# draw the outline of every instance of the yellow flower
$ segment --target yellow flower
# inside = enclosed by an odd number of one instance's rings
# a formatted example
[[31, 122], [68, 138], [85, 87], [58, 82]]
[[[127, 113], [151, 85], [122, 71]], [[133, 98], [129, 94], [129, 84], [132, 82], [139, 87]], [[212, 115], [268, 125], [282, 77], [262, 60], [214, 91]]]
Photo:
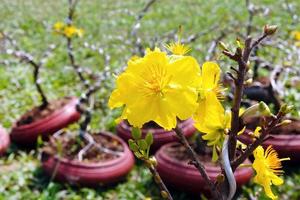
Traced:
[[165, 46], [171, 53], [172, 51], [172, 54], [176, 55], [180, 55], [182, 56], [188, 53], [191, 49], [187, 46], [183, 44], [179, 41], [178, 42], [174, 42], [166, 45]]
[[63, 32], [66, 37], [70, 38], [76, 34], [77, 34], [77, 28], [75, 26], [69, 25], [71, 26], [67, 26], [65, 27]]
[[300, 31], [293, 31], [291, 34], [293, 38], [297, 41], [300, 41]]
[[[221, 91], [219, 83], [220, 75], [221, 70], [217, 64], [212, 62], [205, 62], [202, 67], [202, 71], [201, 76], [198, 80], [198, 90], [199, 94], [198, 103], [198, 107], [193, 117], [197, 124], [205, 124], [205, 121], [209, 121], [206, 116], [207, 114], [211, 114], [224, 113], [224, 109], [219, 100], [220, 99], [222, 98]], [[208, 108], [209, 105], [209, 110]]]
[[260, 146], [255, 149], [254, 153], [254, 157], [255, 159], [252, 165], [256, 172], [256, 176], [254, 178], [254, 182], [263, 186], [266, 194], [269, 198], [273, 199], [277, 199], [278, 197], [274, 195], [271, 189], [271, 185], [273, 184], [275, 185], [279, 185], [283, 184], [283, 180], [279, 177], [283, 172], [281, 164], [281, 161], [285, 160], [289, 160], [289, 158], [281, 159], [278, 158], [278, 155], [276, 151], [271, 147], [273, 146], [269, 146], [265, 152], [262, 146]]
[[62, 30], [65, 26], [66, 25], [62, 22], [56, 22], [53, 26], [54, 31], [57, 32], [61, 32]]
[[197, 92], [195, 87], [195, 83], [200, 71], [197, 61], [193, 58], [188, 56], [182, 57], [175, 60], [170, 59], [165, 53], [156, 48], [154, 51], [147, 51], [146, 55], [142, 58], [134, 59], [129, 60], [127, 68], [117, 79], [116, 82], [117, 87], [110, 96], [109, 103], [109, 107], [112, 108], [120, 107], [125, 105], [121, 118], [122, 119], [127, 119], [132, 126], [141, 128], [143, 124], [150, 121], [154, 121], [162, 127], [169, 130], [175, 127], [177, 122], [176, 118], [184, 120], [192, 116], [197, 106]]
[[[219, 104], [213, 105], [215, 104], [208, 104], [206, 108], [208, 111], [205, 116], [205, 121], [200, 123], [199, 121], [195, 121], [195, 126], [199, 131], [203, 133], [203, 137], [202, 138], [207, 141], [207, 145], [213, 147], [213, 152], [212, 161], [216, 161], [218, 158], [217, 152], [217, 148], [219, 148], [220, 149], [223, 143], [225, 136], [225, 135], [229, 130], [231, 126], [231, 112], [225, 112], [223, 107]], [[213, 112], [213, 110], [218, 110], [218, 112]], [[215, 108], [218, 107], [221, 106], [220, 108]], [[208, 110], [212, 110], [212, 112], [211, 112]]]

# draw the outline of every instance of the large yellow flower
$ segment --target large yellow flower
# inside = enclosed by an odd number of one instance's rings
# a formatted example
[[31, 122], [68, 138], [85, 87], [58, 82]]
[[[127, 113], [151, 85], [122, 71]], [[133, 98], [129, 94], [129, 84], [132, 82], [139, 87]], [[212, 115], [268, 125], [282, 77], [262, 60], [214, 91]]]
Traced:
[[283, 172], [281, 164], [281, 161], [285, 160], [289, 160], [289, 158], [281, 159], [278, 158], [278, 154], [277, 153], [272, 147], [273, 146], [269, 146], [265, 152], [262, 146], [259, 146], [254, 152], [254, 157], [255, 159], [253, 163], [253, 168], [254, 168], [256, 172], [256, 176], [254, 178], [254, 182], [255, 182], [263, 186], [266, 194], [269, 198], [273, 199], [277, 199], [278, 197], [274, 195], [271, 189], [271, 185], [273, 184], [275, 185], [279, 185], [283, 184], [283, 180], [279, 177]]
[[[206, 115], [214, 113], [215, 114], [224, 112], [224, 110], [219, 100], [220, 99], [222, 98], [220, 86], [219, 82], [221, 70], [217, 64], [213, 62], [205, 62], [202, 67], [202, 70], [201, 77], [198, 82], [199, 99], [198, 100], [198, 107], [193, 118], [198, 124], [205, 124], [205, 121], [211, 120], [207, 118]], [[206, 109], [209, 105], [210, 109]]]
[[224, 132], [230, 130], [230, 113], [225, 113], [224, 109], [222, 105], [219, 100], [222, 98], [220, 85], [219, 82], [221, 70], [217, 64], [213, 62], [205, 62], [202, 67], [202, 71], [201, 76], [198, 82], [198, 106], [195, 113], [193, 117], [195, 121], [195, 126], [200, 132], [207, 133], [203, 137], [203, 139], [208, 140], [208, 145], [213, 146], [213, 160], [217, 160], [216, 147], [218, 146], [220, 147], [223, 141], [224, 137]]
[[162, 127], [169, 130], [176, 126], [177, 118], [184, 120], [192, 116], [197, 106], [197, 92], [195, 86], [196, 79], [199, 77], [200, 71], [197, 61], [193, 58], [187, 56], [176, 59], [170, 59], [166, 54], [158, 49], [153, 50], [155, 51], [147, 51], [146, 55], [142, 58], [132, 59], [129, 60], [127, 69], [117, 78], [116, 83], [117, 87], [110, 96], [109, 103], [110, 108], [120, 107], [125, 105], [121, 118], [122, 119], [127, 119], [131, 125], [141, 128], [144, 123], [151, 121], [154, 121]]

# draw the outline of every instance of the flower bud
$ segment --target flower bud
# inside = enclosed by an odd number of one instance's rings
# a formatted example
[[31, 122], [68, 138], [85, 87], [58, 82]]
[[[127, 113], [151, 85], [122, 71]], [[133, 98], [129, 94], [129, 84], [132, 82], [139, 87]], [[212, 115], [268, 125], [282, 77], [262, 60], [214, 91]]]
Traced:
[[169, 198], [168, 197], [168, 193], [167, 192], [163, 190], [162, 192], [161, 190], [161, 196], [165, 199]]
[[292, 111], [293, 110], [293, 106], [291, 106], [293, 105], [289, 106], [286, 104], [285, 104], [281, 106], [280, 111], [281, 113], [286, 114]]
[[224, 43], [220, 41], [219, 40], [219, 44], [218, 42], [220, 48], [223, 50], [229, 51], [227, 45]]
[[287, 119], [285, 120], [284, 120], [277, 125], [278, 126], [284, 126], [289, 124], [293, 121]]
[[157, 165], [157, 161], [155, 157], [153, 156], [152, 155], [149, 159], [149, 161], [155, 168]]
[[264, 28], [264, 33], [267, 35], [272, 35], [277, 31], [278, 27], [275, 25], [265, 25]]

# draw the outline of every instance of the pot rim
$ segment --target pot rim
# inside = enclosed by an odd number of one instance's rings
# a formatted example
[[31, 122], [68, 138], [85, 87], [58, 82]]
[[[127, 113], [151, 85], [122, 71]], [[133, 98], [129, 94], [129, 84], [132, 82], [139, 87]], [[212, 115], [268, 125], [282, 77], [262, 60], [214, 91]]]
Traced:
[[95, 163], [85, 163], [77, 161], [67, 160], [69, 159], [62, 157], [63, 158], [59, 158], [56, 154], [55, 156], [50, 155], [50, 158], [48, 159], [53, 159], [53, 161], [58, 162], [58, 160], [61, 165], [62, 163], [65, 165], [77, 167], [86, 168], [93, 168], [106, 167], [113, 166], [126, 160], [128, 156], [133, 157], [132, 153], [129, 149], [126, 143], [121, 139], [117, 136], [107, 131], [100, 131], [98, 134], [104, 135], [112, 138], [116, 140], [123, 146], [124, 150], [123, 154], [120, 157], [107, 161]]
[[[70, 110], [70, 107], [74, 105], [74, 106], [78, 103], [79, 99], [76, 97], [64, 97], [57, 99], [57, 100], [65, 98], [70, 98], [69, 102], [61, 108], [57, 110], [56, 110], [52, 113], [44, 118], [38, 120], [32, 123], [24, 125], [18, 126], [17, 123], [26, 113], [21, 116], [13, 125], [12, 127], [12, 131], [11, 132], [23, 130], [31, 129], [38, 126], [42, 124], [48, 123], [50, 121], [54, 118], [55, 118], [59, 115]], [[35, 107], [31, 109], [31, 110], [35, 108]]]
[[[166, 162], [175, 166], [180, 167], [182, 168], [183, 166], [188, 170], [189, 170], [198, 174], [199, 173], [197, 169], [193, 166], [184, 161], [181, 161], [175, 158], [170, 156], [166, 153], [165, 154], [165, 150], [171, 146], [176, 144], [180, 144], [181, 143], [174, 142], [163, 145], [156, 153], [155, 156], [156, 158], [159, 157]], [[215, 165], [210, 161], [208, 162], [203, 162], [204, 167], [205, 166], [208, 173], [219, 173], [220, 171], [220, 167], [219, 165]], [[234, 172], [237, 173], [238, 173], [243, 170], [243, 168], [239, 168]], [[244, 163], [249, 164], [247, 163], [252, 163], [247, 159], [246, 160]], [[249, 170], [245, 168], [244, 170]]]
[[[143, 134], [147, 134], [149, 132], [156, 133], [152, 136], [162, 135], [161, 137], [166, 134], [170, 133], [174, 133], [174, 131], [172, 130], [168, 131], [163, 129], [164, 128], [143, 128], [141, 129]], [[130, 132], [131, 134], [132, 127], [125, 122], [125, 120], [122, 120], [118, 125], [119, 127], [127, 132]], [[192, 125], [194, 124], [193, 119], [189, 118], [189, 119], [183, 121], [179, 123], [178, 123], [180, 128], [185, 129], [183, 128], [187, 127], [192, 124]]]

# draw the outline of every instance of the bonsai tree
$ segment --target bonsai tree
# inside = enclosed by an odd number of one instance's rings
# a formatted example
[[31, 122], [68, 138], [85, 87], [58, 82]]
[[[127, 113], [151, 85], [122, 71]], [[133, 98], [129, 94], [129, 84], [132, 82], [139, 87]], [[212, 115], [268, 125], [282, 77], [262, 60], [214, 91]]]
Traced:
[[[153, 50], [147, 49], [145, 56], [131, 58], [125, 71], [118, 76], [116, 82], [116, 89], [112, 92], [109, 102], [110, 108], [123, 107], [123, 112], [119, 119], [127, 119], [130, 124], [138, 129], [151, 120], [167, 130], [174, 130], [183, 145], [189, 153], [191, 159], [189, 163], [197, 169], [206, 182], [214, 199], [232, 199], [236, 191], [236, 183], [233, 173], [252, 153], [255, 159], [251, 166], [256, 171], [255, 182], [263, 186], [267, 196], [273, 199], [278, 198], [272, 193], [271, 184], [279, 185], [284, 182], [279, 176], [282, 172], [280, 162], [289, 158], [279, 159], [277, 153], [270, 146], [265, 151], [261, 145], [273, 128], [289, 123], [281, 120], [291, 110], [291, 106], [283, 105], [277, 114], [273, 115], [267, 105], [262, 102], [249, 108], [242, 115], [240, 111], [241, 101], [249, 67], [249, 57], [254, 48], [262, 41], [276, 32], [277, 27], [265, 25], [262, 36], [255, 40], [248, 36], [243, 43], [239, 41], [235, 52], [231, 52], [224, 43], [219, 43], [223, 49], [223, 54], [236, 63], [238, 67], [231, 67], [232, 71], [228, 73], [234, 83], [234, 95], [230, 111], [226, 111], [221, 103], [222, 95], [222, 88], [219, 82], [221, 70], [217, 63], [211, 62], [206, 62], [202, 65], [201, 70], [195, 58], [184, 55], [190, 50], [179, 41], [168, 45], [169, 54], [157, 48]], [[218, 162], [222, 170], [216, 181], [210, 179], [202, 163], [177, 124], [177, 118], [184, 120], [191, 117], [194, 119], [196, 128], [203, 133], [203, 138], [213, 150], [212, 160]], [[147, 150], [151, 142], [151, 135], [141, 140], [139, 132], [134, 129], [133, 136], [134, 140], [128, 142], [137, 157], [145, 161], [160, 188], [162, 197], [168, 199], [173, 199], [159, 175], [154, 169], [156, 164], [155, 158], [148, 155]], [[250, 115], [256, 115], [265, 116], [263, 123], [254, 133], [254, 138], [251, 144], [243, 149], [238, 149], [238, 135], [244, 132], [243, 118]]]

